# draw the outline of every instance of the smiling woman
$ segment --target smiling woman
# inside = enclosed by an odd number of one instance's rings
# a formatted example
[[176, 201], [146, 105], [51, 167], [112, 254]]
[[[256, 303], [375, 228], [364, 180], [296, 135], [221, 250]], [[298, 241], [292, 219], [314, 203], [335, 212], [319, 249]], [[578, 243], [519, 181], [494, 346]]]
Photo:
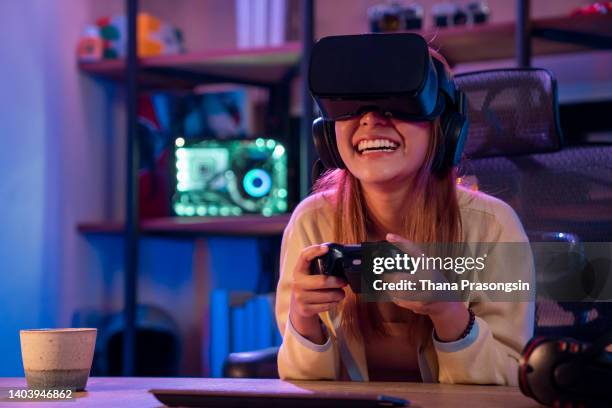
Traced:
[[[526, 242], [527, 238], [517, 217], [508, 205], [487, 195], [458, 188], [456, 184], [456, 168], [467, 132], [466, 103], [463, 93], [456, 88], [447, 65], [441, 56], [429, 49], [425, 41], [416, 34], [378, 34], [324, 38], [313, 48], [309, 74], [310, 88], [323, 116], [313, 123], [314, 140], [321, 159], [329, 170], [316, 182], [313, 194], [298, 205], [284, 233], [281, 251], [281, 277], [278, 285], [276, 313], [283, 340], [278, 357], [279, 373], [283, 378], [304, 379], [398, 380], [461, 383], [515, 384], [519, 352], [532, 334], [533, 303], [490, 303], [476, 295], [467, 302], [420, 301], [395, 298], [393, 302], [364, 302], [338, 277], [309, 274], [309, 262], [328, 251], [325, 241], [346, 244], [385, 240], [408, 247], [417, 247], [419, 243], [488, 242]], [[490, 279], [507, 274], [528, 281], [533, 272], [532, 260], [526, 257], [509, 266], [488, 256]]]
[[432, 125], [430, 122], [409, 122], [383, 115], [376, 111], [370, 111], [359, 117], [336, 121], [335, 126], [336, 139], [340, 155], [348, 170], [363, 183], [375, 183], [397, 179], [400, 183], [405, 184], [406, 178], [415, 173], [422, 166], [427, 153]]

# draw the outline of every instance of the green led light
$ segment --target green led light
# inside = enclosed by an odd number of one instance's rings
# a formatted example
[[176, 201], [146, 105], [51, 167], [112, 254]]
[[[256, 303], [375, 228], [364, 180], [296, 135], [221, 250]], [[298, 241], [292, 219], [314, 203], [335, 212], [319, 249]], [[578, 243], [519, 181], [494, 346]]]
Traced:
[[230, 213], [230, 208], [226, 206], [222, 206], [220, 210], [220, 215], [224, 216], [228, 216]]
[[183, 147], [185, 144], [185, 139], [181, 137], [180, 137], [175, 140], [175, 145], [178, 147]]
[[183, 182], [183, 183], [187, 181], [189, 179], [189, 175], [188, 172], [181, 170], [180, 169], [177, 173], [177, 179], [179, 182], [179, 183]]
[[277, 203], [277, 209], [281, 211], [286, 211], [287, 207], [287, 206], [286, 202], [282, 201], [281, 201]]
[[277, 193], [277, 195], [279, 198], [283, 198], [287, 197], [287, 190], [285, 189], [279, 189]]
[[265, 143], [264, 139], [260, 138], [257, 138], [255, 142], [257, 147], [264, 147]]
[[189, 166], [189, 164], [188, 160], [184, 157], [179, 157], [181, 158], [177, 158], [176, 165], [177, 169], [182, 169], [187, 170]]
[[187, 188], [187, 184], [183, 183], [178, 183], [177, 186], [177, 190], [180, 191], [185, 191], [189, 188]]
[[198, 206], [196, 211], [199, 216], [205, 216], [207, 211], [205, 206]]
[[268, 139], [266, 143], [266, 147], [270, 149], [274, 148], [276, 144], [276, 142], [272, 139]]
[[242, 213], [242, 209], [241, 211], [240, 207], [233, 207], [232, 210], [232, 214], [235, 215], [241, 215]]
[[272, 180], [269, 174], [265, 170], [259, 169], [252, 169], [247, 172], [243, 179], [243, 187], [246, 192], [252, 197], [260, 198], [266, 195], [270, 190], [272, 184]]
[[176, 151], [176, 155], [177, 159], [182, 159], [186, 158], [187, 154], [186, 150], [183, 148], [178, 148]]
[[218, 215], [218, 207], [214, 206], [210, 206], [208, 210], [208, 211], [211, 216], [215, 216]]
[[273, 154], [273, 158], [276, 159], [277, 159], [283, 156], [285, 152], [285, 148], [281, 145], [277, 145], [274, 150]]
[[192, 206], [187, 206], [185, 209], [185, 215], [190, 216], [196, 215], [195, 214], [195, 208]]
[[184, 206], [182, 204], [178, 203], [174, 206], [175, 213], [180, 216], [184, 214]]
[[271, 209], [266, 207], [262, 210], [262, 214], [267, 217], [271, 216], [272, 215], [272, 211]]

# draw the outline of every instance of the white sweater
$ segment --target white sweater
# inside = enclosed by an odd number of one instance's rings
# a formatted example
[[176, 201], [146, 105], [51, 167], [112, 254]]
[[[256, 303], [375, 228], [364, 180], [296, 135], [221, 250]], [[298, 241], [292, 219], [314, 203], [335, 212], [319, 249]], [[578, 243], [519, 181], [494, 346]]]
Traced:
[[[281, 274], [277, 289], [276, 306], [276, 317], [283, 339], [278, 356], [278, 366], [281, 379], [340, 380], [343, 367], [354, 374], [350, 377], [368, 381], [368, 370], [364, 343], [339, 333], [332, 321], [342, 317], [323, 313], [319, 315], [330, 334], [326, 343], [322, 345], [312, 343], [294, 330], [288, 318], [292, 275], [296, 260], [303, 248], [315, 244], [333, 241], [333, 205], [321, 194], [315, 194], [302, 201], [295, 210], [284, 232], [281, 250]], [[517, 370], [520, 351], [533, 334], [534, 302], [492, 302], [472, 298], [468, 303], [476, 315], [476, 324], [468, 336], [455, 342], [443, 343], [430, 336], [425, 341], [419, 340], [417, 347], [418, 364], [422, 379], [427, 382], [517, 385]], [[463, 242], [528, 242], [521, 224], [512, 208], [502, 201], [485, 194], [457, 188], [462, 224]], [[511, 263], [497, 262], [489, 258], [486, 264], [495, 266], [487, 269], [487, 273], [502, 277], [512, 276], [525, 281], [533, 281], [534, 268], [531, 256], [526, 256]]]

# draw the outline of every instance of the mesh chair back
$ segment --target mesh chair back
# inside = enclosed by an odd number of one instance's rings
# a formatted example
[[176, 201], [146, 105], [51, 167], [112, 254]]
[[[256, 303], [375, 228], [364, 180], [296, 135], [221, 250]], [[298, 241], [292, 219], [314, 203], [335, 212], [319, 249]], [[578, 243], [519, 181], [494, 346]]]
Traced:
[[480, 190], [500, 198], [510, 204], [520, 217], [527, 231], [557, 231], [577, 234], [582, 241], [608, 241], [612, 236], [612, 145], [595, 145], [563, 148], [558, 116], [556, 83], [550, 72], [540, 69], [509, 69], [487, 71], [458, 75], [456, 79], [459, 87], [465, 91], [468, 97], [470, 129], [465, 151], [465, 159], [460, 168], [461, 174], [474, 176]]
[[549, 71], [541, 69], [506, 69], [475, 72], [456, 76], [457, 85], [468, 95], [468, 115], [470, 122], [469, 138], [466, 143], [465, 152], [469, 158], [476, 158], [536, 153], [560, 150], [562, 142], [561, 133], [559, 128], [556, 81]]
[[[472, 177], [480, 190], [504, 200], [515, 209], [531, 239], [539, 241], [544, 232], [562, 232], [576, 236], [583, 242], [596, 241], [609, 241], [612, 236], [612, 145], [593, 145], [562, 148], [563, 141], [559, 126], [556, 82], [548, 71], [540, 69], [508, 69], [477, 72], [456, 76], [458, 86], [466, 92], [468, 98], [470, 129], [465, 149], [465, 159], [461, 166], [461, 174]], [[536, 334], [547, 335], [565, 335], [591, 341], [612, 325], [612, 302], [589, 303], [539, 301], [537, 305]]]

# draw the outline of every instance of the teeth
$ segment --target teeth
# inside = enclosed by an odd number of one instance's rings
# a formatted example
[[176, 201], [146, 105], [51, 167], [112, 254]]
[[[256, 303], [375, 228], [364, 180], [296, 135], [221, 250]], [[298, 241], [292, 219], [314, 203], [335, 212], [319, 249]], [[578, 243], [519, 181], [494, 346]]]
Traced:
[[365, 155], [378, 152], [391, 152], [395, 151], [395, 149], [387, 148], [383, 148], [385, 149], [367, 150], [364, 151], [360, 154]]
[[367, 149], [368, 150], [377, 149], [376, 151], [391, 151], [395, 150], [398, 146], [398, 144], [389, 140], [385, 139], [377, 139], [375, 140], [363, 140], [358, 144], [357, 149], [360, 152], [364, 154], [368, 153]]

